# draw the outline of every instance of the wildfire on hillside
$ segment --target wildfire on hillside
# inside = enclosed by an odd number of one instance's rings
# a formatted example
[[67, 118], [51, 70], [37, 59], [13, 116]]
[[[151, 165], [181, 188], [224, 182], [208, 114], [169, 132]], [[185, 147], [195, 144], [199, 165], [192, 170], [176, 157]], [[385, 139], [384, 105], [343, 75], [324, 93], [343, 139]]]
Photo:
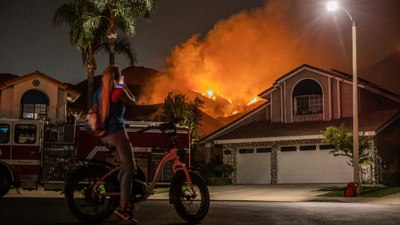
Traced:
[[259, 101], [259, 99], [260, 98], [256, 97], [254, 98], [248, 103], [247, 104], [248, 106], [253, 104]]
[[[329, 28], [333, 31], [336, 29], [325, 25], [314, 28], [318, 21], [305, 29], [300, 19], [309, 19], [302, 15], [295, 15], [302, 11], [297, 9], [304, 6], [300, 3], [289, 1], [268, 1], [264, 8], [257, 8], [250, 11], [242, 11], [224, 20], [220, 21], [203, 38], [199, 35], [195, 35], [172, 50], [171, 55], [166, 59], [168, 66], [160, 77], [146, 88], [148, 95], [147, 101], [161, 102], [169, 91], [181, 92], [190, 96], [195, 97], [192, 93], [194, 89], [206, 99], [213, 101], [210, 105], [205, 104], [204, 111], [215, 118], [239, 112], [245, 107], [257, 103], [260, 99], [255, 96], [271, 86], [276, 79], [293, 69], [305, 63], [325, 69], [335, 67], [335, 60], [341, 61], [341, 57], [336, 57], [331, 54], [320, 54], [323, 53], [336, 52], [331, 49], [337, 48], [337, 44], [331, 44]], [[307, 33], [313, 29], [319, 29], [319, 35], [315, 35], [316, 31]]]
[[206, 96], [211, 99], [214, 100], [216, 99], [216, 96], [214, 95], [214, 91], [210, 89], [208, 89], [206, 94], [202, 94], [205, 96]]

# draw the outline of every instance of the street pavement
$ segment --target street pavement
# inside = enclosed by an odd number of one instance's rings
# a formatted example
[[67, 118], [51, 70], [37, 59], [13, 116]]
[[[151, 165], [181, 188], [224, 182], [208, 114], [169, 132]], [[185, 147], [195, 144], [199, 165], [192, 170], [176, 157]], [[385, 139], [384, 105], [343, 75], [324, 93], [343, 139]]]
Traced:
[[[235, 185], [213, 186], [209, 186], [210, 197], [212, 201], [261, 201], [284, 202], [308, 202], [312, 201], [329, 202], [369, 203], [374, 204], [381, 204], [400, 205], [400, 193], [398, 193], [382, 197], [321, 197], [320, 195], [326, 193], [335, 188], [347, 186], [344, 184], [278, 184], [274, 185]], [[64, 198], [63, 194], [59, 191], [44, 191], [42, 187], [38, 189], [30, 191], [26, 190], [19, 190], [19, 194], [14, 188], [5, 196], [6, 198], [10, 197], [59, 198]], [[159, 200], [168, 199], [168, 193], [162, 193], [151, 196], [150, 199]]]

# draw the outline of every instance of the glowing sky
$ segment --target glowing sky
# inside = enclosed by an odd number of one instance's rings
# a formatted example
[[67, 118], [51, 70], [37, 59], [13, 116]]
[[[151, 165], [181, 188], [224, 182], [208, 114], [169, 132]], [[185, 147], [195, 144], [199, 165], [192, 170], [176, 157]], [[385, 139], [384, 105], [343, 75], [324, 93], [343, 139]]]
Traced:
[[[18, 75], [23, 75], [38, 70], [65, 82], [76, 83], [82, 81], [86, 76], [85, 68], [83, 67], [79, 51], [70, 46], [68, 39], [68, 30], [66, 26], [52, 27], [52, 18], [55, 10], [68, 0], [22, 0], [12, 1], [0, 0], [0, 73], [10, 73]], [[150, 21], [138, 22], [136, 35], [133, 40], [135, 50], [138, 60], [137, 65], [159, 69], [163, 67], [165, 57], [169, 55], [172, 48], [197, 33], [206, 33], [216, 22], [242, 10], [263, 5], [263, 0], [183, 0], [156, 0], [157, 9]], [[96, 57], [100, 74], [107, 63], [107, 56], [100, 55]], [[127, 65], [127, 60], [123, 57], [119, 57], [116, 62], [123, 68]]]
[[[158, 9], [151, 20], [147, 22], [140, 21], [137, 25], [137, 34], [133, 39], [139, 66], [143, 66], [174, 73], [194, 89], [199, 82], [209, 82], [209, 77], [214, 76], [216, 81], [226, 81], [244, 84], [245, 78], [251, 75], [273, 73], [262, 85], [263, 89], [269, 86], [268, 82], [299, 65], [305, 63], [326, 69], [333, 68], [351, 73], [351, 24], [349, 18], [342, 11], [331, 15], [325, 10], [325, 0], [272, 0], [268, 1], [256, 0], [157, 0]], [[77, 83], [86, 78], [86, 72], [81, 61], [80, 53], [69, 45], [67, 27], [52, 28], [51, 20], [55, 9], [66, 1], [61, 0], [13, 1], [0, 0], [0, 73], [10, 73], [21, 75], [38, 70], [63, 82]], [[358, 50], [360, 67], [369, 66], [395, 51], [400, 51], [400, 0], [342, 0], [344, 5], [358, 21]], [[107, 56], [97, 56], [98, 74], [107, 63]], [[118, 57], [117, 62], [123, 69], [127, 65], [124, 57]], [[197, 84], [190, 84], [189, 76], [196, 74]], [[253, 82], [260, 83], [256, 78]]]

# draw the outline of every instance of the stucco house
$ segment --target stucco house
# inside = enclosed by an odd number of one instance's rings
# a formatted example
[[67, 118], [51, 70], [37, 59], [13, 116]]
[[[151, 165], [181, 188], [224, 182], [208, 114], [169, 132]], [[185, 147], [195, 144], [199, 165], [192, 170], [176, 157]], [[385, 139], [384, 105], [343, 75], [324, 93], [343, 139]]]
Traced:
[[75, 101], [80, 95], [80, 93], [72, 89], [68, 85], [38, 71], [37, 71], [20, 76], [7, 76], [7, 79], [1, 79], [2, 81], [0, 85], [0, 118], [15, 119], [38, 119], [39, 117], [43, 117], [54, 123], [64, 123], [67, 115], [67, 103]]
[[[329, 126], [343, 124], [352, 130], [352, 76], [335, 70], [327, 71], [305, 64], [278, 78], [272, 86], [258, 95], [266, 100], [263, 104], [240, 118], [203, 138], [201, 142], [210, 156], [213, 151], [221, 150], [223, 164], [233, 165], [234, 170], [232, 177], [235, 184], [331, 183], [346, 183], [353, 180], [353, 168], [347, 164], [347, 157], [336, 157], [329, 153], [333, 146], [322, 141], [322, 131]], [[358, 85], [359, 103], [359, 133], [370, 137], [372, 146], [370, 150], [374, 157], [373, 165], [363, 169], [362, 178], [363, 182], [372, 183], [400, 183], [400, 96], [385, 90], [363, 79], [359, 79]]]

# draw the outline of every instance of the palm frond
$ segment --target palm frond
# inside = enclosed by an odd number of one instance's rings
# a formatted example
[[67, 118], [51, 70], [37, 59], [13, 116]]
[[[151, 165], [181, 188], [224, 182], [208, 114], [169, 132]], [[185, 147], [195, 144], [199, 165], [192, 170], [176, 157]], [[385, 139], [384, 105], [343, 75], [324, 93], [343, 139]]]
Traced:
[[132, 44], [130, 40], [127, 36], [123, 36], [122, 38], [118, 38], [116, 41], [115, 46], [115, 52], [119, 54], [123, 54], [126, 55], [130, 63], [130, 65], [134, 65], [137, 59], [133, 49]]

